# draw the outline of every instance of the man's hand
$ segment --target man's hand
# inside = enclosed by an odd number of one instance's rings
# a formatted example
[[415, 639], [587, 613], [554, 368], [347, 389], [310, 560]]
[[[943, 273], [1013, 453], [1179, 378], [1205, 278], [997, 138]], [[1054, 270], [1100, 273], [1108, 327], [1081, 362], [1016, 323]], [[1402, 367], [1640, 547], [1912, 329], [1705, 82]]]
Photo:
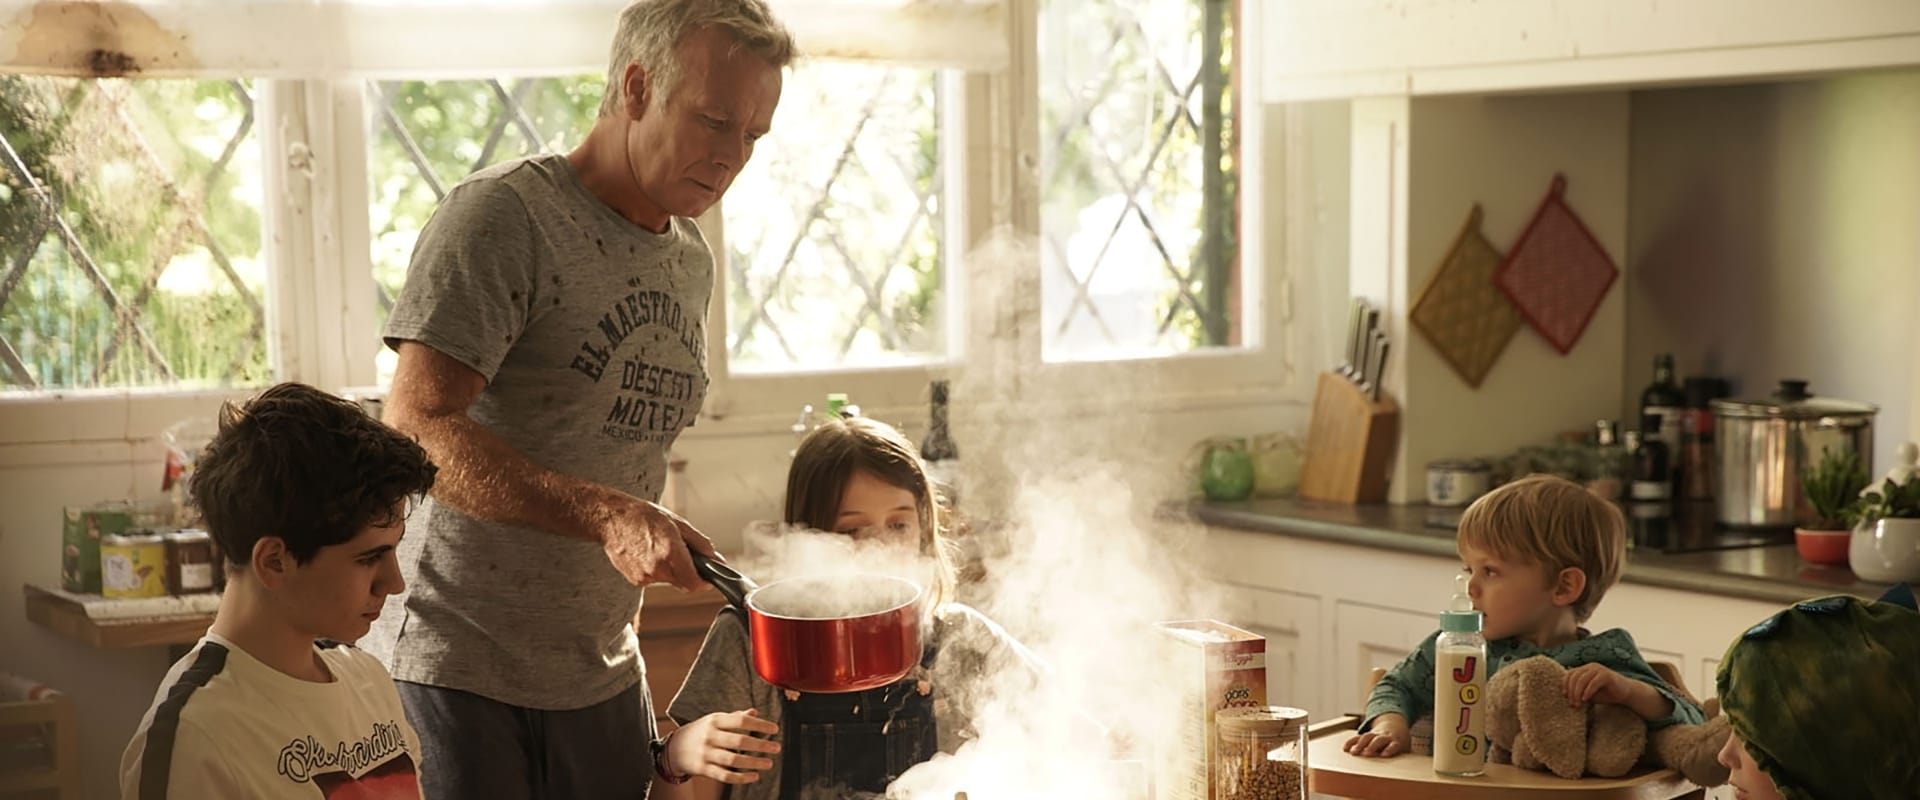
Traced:
[[610, 561], [634, 586], [643, 586], [664, 581], [693, 592], [705, 584], [696, 572], [689, 554], [689, 548], [717, 558], [710, 540], [684, 519], [655, 503], [634, 499], [616, 510], [603, 529], [603, 547]]
[[775, 754], [781, 749], [778, 742], [750, 734], [775, 735], [779, 729], [775, 724], [759, 717], [755, 709], [737, 712], [717, 712], [703, 716], [674, 731], [668, 738], [665, 756], [668, 768], [676, 774], [700, 776], [728, 784], [754, 783], [760, 779], [760, 771], [771, 769], [772, 759], [752, 755], [756, 753]]
[[1347, 753], [1364, 757], [1389, 757], [1412, 750], [1410, 731], [1406, 717], [1397, 713], [1386, 713], [1375, 718], [1368, 732], [1357, 735], [1346, 742], [1344, 748]]

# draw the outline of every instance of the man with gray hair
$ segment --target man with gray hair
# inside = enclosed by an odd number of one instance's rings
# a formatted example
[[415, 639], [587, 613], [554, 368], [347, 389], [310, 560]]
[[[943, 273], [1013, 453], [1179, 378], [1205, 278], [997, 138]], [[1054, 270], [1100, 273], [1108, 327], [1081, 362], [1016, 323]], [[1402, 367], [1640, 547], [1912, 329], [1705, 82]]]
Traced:
[[690, 590], [701, 585], [687, 551], [713, 552], [709, 540], [659, 504], [669, 447], [698, 414], [707, 389], [705, 314], [714, 284], [714, 259], [693, 219], [720, 200], [770, 126], [794, 42], [762, 0], [639, 0], [620, 16], [600, 116], [575, 151], [506, 162], [475, 173], [450, 192], [423, 230], [384, 337], [400, 356], [384, 420], [418, 439], [442, 470], [432, 493], [410, 519], [399, 553], [408, 592], [393, 596], [365, 645], [388, 662], [422, 743], [421, 782], [427, 798], [644, 798], [656, 772], [673, 781], [692, 773], [734, 783], [754, 777], [720, 763], [697, 763], [694, 744], [772, 732], [770, 725], [738, 713], [695, 720], [675, 737], [689, 743], [672, 749], [656, 739], [633, 624], [645, 584], [664, 581]]

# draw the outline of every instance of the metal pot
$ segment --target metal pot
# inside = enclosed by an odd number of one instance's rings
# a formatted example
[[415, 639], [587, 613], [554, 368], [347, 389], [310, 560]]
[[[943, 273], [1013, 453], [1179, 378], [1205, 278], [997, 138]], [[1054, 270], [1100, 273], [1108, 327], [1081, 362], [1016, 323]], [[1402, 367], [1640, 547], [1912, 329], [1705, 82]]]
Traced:
[[788, 578], [760, 586], [734, 569], [693, 551], [695, 569], [733, 605], [748, 615], [752, 660], [756, 673], [773, 686], [816, 694], [853, 692], [890, 685], [906, 677], [923, 657], [925, 591], [917, 584], [902, 578], [870, 574]]
[[1879, 409], [1871, 404], [1811, 396], [1805, 381], [1782, 380], [1772, 397], [1758, 400], [1712, 400], [1711, 405], [1715, 419], [1714, 464], [1717, 481], [1716, 506], [1718, 522], [1733, 527], [1793, 527], [1808, 520], [1812, 514], [1801, 484], [1802, 477], [1821, 456], [1823, 450], [1858, 453], [1863, 463], [1872, 464], [1873, 419]]

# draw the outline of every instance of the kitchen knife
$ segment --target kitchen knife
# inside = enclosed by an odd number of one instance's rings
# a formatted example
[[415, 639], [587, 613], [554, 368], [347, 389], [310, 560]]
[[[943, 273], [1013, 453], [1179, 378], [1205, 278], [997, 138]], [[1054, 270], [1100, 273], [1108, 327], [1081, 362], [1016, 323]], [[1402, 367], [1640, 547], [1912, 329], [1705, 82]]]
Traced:
[[1362, 327], [1366, 309], [1366, 300], [1356, 297], [1351, 301], [1349, 320], [1344, 343], [1345, 351], [1345, 361], [1340, 367], [1337, 373], [1351, 380], [1359, 380], [1361, 355], [1363, 351], [1362, 338]]
[[1357, 383], [1365, 383], [1368, 372], [1367, 366], [1370, 354], [1372, 338], [1376, 331], [1379, 318], [1379, 311], [1362, 301], [1364, 306], [1362, 329], [1356, 340], [1356, 363], [1360, 366], [1351, 379]]
[[1370, 370], [1367, 383], [1371, 400], [1378, 401], [1381, 389], [1381, 384], [1384, 374], [1384, 367], [1390, 344], [1388, 337], [1383, 333], [1376, 332], [1374, 341], [1371, 348], [1369, 363]]
[[1356, 366], [1356, 372], [1352, 379], [1353, 383], [1358, 386], [1363, 394], [1367, 391], [1366, 375], [1370, 374], [1371, 368], [1369, 360], [1371, 353], [1370, 334], [1368, 339], [1361, 341], [1359, 345], [1359, 359]]

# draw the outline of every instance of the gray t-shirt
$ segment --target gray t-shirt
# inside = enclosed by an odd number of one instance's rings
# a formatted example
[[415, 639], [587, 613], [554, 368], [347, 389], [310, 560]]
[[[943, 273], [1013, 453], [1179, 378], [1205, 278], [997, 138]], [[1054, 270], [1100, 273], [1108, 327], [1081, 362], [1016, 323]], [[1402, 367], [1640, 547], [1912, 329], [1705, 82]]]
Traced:
[[[1012, 677], [1038, 683], [1046, 672], [1035, 657], [1005, 630], [973, 608], [960, 603], [944, 603], [935, 611], [935, 658], [926, 677], [933, 693], [940, 751], [951, 753], [971, 734], [971, 724], [976, 715], [971, 698], [991, 690], [987, 680], [1003, 686], [1012, 668], [1023, 671]], [[780, 726], [785, 734], [783, 691], [760, 678], [751, 667], [751, 646], [746, 626], [738, 614], [718, 614], [689, 673], [669, 707], [668, 716], [681, 726], [708, 713], [758, 709], [760, 716]], [[775, 754], [772, 767], [755, 783], [724, 786], [723, 796], [729, 800], [778, 800], [783, 756]]]
[[[420, 341], [472, 368], [488, 380], [468, 414], [540, 466], [655, 501], [663, 488], [668, 448], [697, 415], [706, 394], [705, 321], [714, 276], [712, 255], [693, 220], [675, 217], [666, 233], [654, 234], [622, 218], [586, 190], [564, 156], [548, 155], [499, 164], [474, 174], [451, 191], [421, 232], [406, 281], [384, 333], [387, 342]], [[366, 645], [389, 664], [396, 679], [467, 691], [515, 706], [573, 710], [604, 701], [642, 680], [643, 670], [632, 625], [642, 593], [622, 577], [597, 543], [474, 518], [430, 498], [412, 515], [398, 552], [408, 591], [390, 598]]]

